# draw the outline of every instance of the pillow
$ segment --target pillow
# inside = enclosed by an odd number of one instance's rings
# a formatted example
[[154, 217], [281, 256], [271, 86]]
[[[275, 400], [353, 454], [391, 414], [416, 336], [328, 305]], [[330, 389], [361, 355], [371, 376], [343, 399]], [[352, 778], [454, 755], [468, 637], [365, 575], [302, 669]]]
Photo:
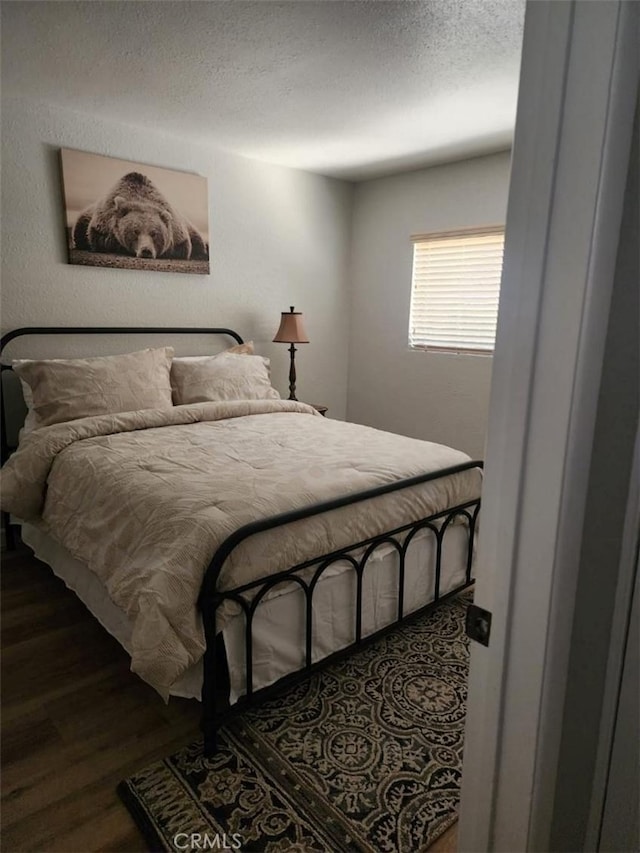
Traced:
[[[252, 341], [232, 346], [222, 351], [225, 353], [250, 354], [254, 354], [254, 346], [253, 341]], [[188, 356], [174, 357], [173, 362], [196, 362], [206, 360], [212, 357], [210, 354], [206, 356]]]
[[[130, 354], [92, 358], [47, 360], [17, 360], [13, 362], [14, 369], [21, 380], [29, 386], [33, 401], [33, 412], [37, 423], [30, 428], [36, 428], [89, 416], [130, 411], [149, 408], [168, 408], [172, 407], [170, 373], [173, 348], [144, 349]], [[25, 402], [29, 402], [25, 393]]]
[[175, 405], [203, 402], [229, 400], [279, 399], [280, 395], [270, 384], [269, 360], [260, 356], [236, 353], [224, 352], [219, 354], [190, 361], [174, 360], [171, 372], [171, 381]]
[[[34, 409], [33, 394], [30, 386], [24, 379], [20, 378], [24, 402], [27, 408], [27, 414], [22, 428], [20, 431], [20, 438], [26, 435], [33, 430], [43, 425], [39, 421]], [[225, 352], [243, 354], [254, 354], [254, 347], [253, 340], [242, 344], [234, 345], [223, 351]], [[173, 358], [173, 362], [177, 361], [192, 362], [210, 358], [210, 356], [188, 356], [186, 357]], [[30, 360], [22, 359], [17, 359], [12, 362], [12, 366], [15, 368], [20, 365], [25, 364], [30, 362]], [[61, 361], [61, 359], [52, 359], [48, 361], [55, 363]]]

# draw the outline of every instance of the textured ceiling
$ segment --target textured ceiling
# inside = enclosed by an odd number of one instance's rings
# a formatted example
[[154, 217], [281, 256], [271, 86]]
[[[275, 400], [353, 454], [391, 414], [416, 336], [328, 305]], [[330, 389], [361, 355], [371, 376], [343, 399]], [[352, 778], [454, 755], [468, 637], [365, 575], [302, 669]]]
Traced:
[[2, 94], [24, 96], [116, 120], [193, 136], [244, 155], [348, 179], [358, 179], [508, 148], [514, 127], [524, 6], [524, 0], [348, 0], [296, 0], [292, 2], [215, 2], [158, 2], [146, 0], [70, 2], [2, 2]]

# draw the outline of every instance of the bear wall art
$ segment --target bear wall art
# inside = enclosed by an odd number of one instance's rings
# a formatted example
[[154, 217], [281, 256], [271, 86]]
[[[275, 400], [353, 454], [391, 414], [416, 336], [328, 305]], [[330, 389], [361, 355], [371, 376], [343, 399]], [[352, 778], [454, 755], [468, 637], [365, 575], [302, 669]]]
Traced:
[[62, 170], [65, 200], [69, 263], [102, 267], [197, 274], [209, 274], [208, 194], [206, 178], [194, 174], [146, 165], [70, 149], [61, 149]]

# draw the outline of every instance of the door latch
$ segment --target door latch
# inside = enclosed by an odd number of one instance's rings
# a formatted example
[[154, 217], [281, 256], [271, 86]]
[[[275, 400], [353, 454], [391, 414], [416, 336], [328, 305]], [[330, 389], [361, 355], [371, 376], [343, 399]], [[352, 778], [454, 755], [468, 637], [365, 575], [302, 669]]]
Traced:
[[465, 628], [467, 636], [485, 646], [489, 645], [492, 615], [490, 611], [485, 610], [474, 604], [470, 604], [468, 608], [466, 616], [466, 624]]

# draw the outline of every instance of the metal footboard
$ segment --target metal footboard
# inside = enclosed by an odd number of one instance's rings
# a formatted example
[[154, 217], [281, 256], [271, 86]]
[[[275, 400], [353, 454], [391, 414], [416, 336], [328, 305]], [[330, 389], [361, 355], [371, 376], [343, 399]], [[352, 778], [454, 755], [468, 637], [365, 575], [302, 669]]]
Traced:
[[[218, 729], [237, 713], [308, 677], [311, 673], [337, 659], [348, 655], [393, 629], [400, 623], [418, 616], [471, 584], [473, 553], [480, 497], [384, 532], [330, 553], [320, 555], [291, 567], [235, 588], [224, 590], [218, 588], [221, 571], [226, 561], [237, 546], [256, 534], [379, 496], [483, 466], [482, 461], [472, 461], [457, 466], [400, 480], [367, 490], [284, 513], [245, 525], [227, 538], [215, 553], [205, 574], [199, 598], [206, 639], [204, 666], [202, 727], [205, 755], [211, 756], [216, 752]], [[295, 583], [304, 591], [306, 611], [303, 667], [268, 686], [254, 691], [252, 630], [254, 616], [259, 605], [272, 588], [284, 582]], [[355, 639], [345, 647], [316, 662], [312, 662], [313, 612], [313, 595], [319, 581], [326, 570], [339, 560], [350, 563], [356, 575]], [[382, 544], [391, 545], [398, 552], [399, 564], [397, 618], [388, 625], [368, 636], [362, 637], [362, 595], [364, 571], [372, 554]], [[217, 628], [217, 610], [226, 601], [235, 601], [243, 611], [245, 622], [245, 658], [246, 692], [233, 706], [228, 702], [226, 675], [220, 671], [225, 664]], [[420, 530], [430, 530], [435, 538], [435, 574], [433, 599], [407, 616], [404, 612], [405, 588], [405, 558], [410, 544]], [[461, 516], [468, 529], [465, 581], [442, 596], [440, 587], [443, 541], [449, 525]]]

